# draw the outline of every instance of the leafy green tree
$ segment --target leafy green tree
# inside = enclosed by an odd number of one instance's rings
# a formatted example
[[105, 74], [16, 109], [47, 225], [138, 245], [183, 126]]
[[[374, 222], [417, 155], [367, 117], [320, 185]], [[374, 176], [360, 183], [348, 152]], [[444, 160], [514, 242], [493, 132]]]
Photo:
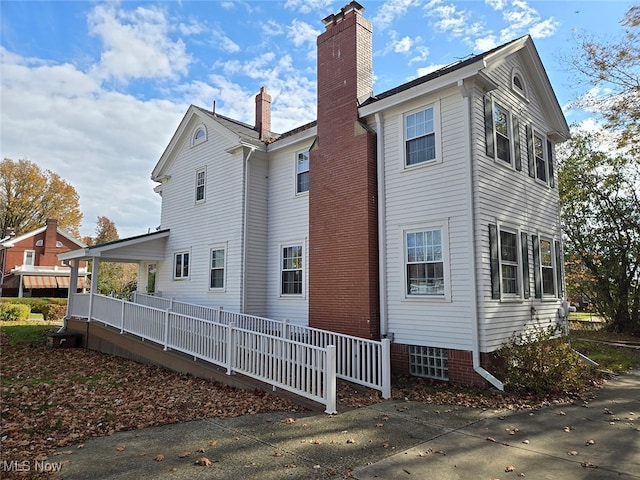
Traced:
[[43, 170], [34, 162], [22, 159], [17, 161], [7, 158], [0, 162], [0, 238], [4, 238], [12, 229], [18, 236], [44, 226], [47, 218], [56, 218], [59, 226], [79, 238], [79, 228], [82, 218], [79, 203], [79, 196], [74, 187], [65, 181], [57, 174], [49, 170]]
[[640, 334], [640, 162], [630, 149], [613, 151], [598, 134], [577, 133], [559, 149], [559, 190], [562, 203], [563, 226], [566, 257], [571, 260], [567, 265], [569, 278], [583, 278], [584, 282], [574, 282], [572, 288], [591, 301], [595, 310], [605, 318], [610, 329], [621, 332]]
[[578, 106], [594, 108], [605, 118], [607, 128], [617, 131], [620, 146], [625, 146], [639, 153], [640, 149], [640, 4], [630, 7], [621, 23], [625, 31], [619, 39], [611, 41], [600, 41], [586, 35], [580, 36], [580, 45], [571, 62], [572, 66], [581, 74], [580, 78], [594, 88], [578, 102]]
[[[136, 290], [137, 264], [108, 262], [101, 262], [98, 275], [98, 293], [106, 295], [114, 294], [119, 297], [124, 296], [128, 297], [132, 292]], [[96, 237], [87, 239], [86, 244], [96, 245], [111, 242], [119, 239], [119, 235], [115, 223], [105, 216], [97, 217]]]

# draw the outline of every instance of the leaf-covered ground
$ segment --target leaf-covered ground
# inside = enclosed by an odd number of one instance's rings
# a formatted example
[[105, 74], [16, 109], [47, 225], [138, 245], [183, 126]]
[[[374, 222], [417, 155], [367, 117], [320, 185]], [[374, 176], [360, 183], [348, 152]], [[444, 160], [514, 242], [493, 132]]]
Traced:
[[[3, 332], [0, 336], [1, 356], [0, 374], [1, 416], [0, 429], [2, 460], [47, 459], [57, 448], [81, 443], [90, 438], [112, 434], [116, 432], [213, 417], [229, 417], [275, 411], [299, 411], [304, 409], [290, 401], [265, 392], [240, 390], [212, 381], [175, 373], [162, 368], [143, 364], [85, 349], [59, 349], [26, 343], [11, 345]], [[569, 399], [538, 399], [498, 394], [485, 389], [476, 391], [417, 379], [413, 376], [393, 380], [393, 398], [481, 408], [525, 408], [551, 401], [556, 402]], [[341, 409], [359, 407], [382, 401], [378, 392], [339, 381], [338, 390], [338, 404]]]

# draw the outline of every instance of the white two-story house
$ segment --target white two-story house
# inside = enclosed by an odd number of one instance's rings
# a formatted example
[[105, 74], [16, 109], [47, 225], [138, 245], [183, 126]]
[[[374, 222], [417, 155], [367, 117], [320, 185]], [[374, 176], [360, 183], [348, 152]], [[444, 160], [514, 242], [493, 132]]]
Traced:
[[396, 371], [467, 384], [498, 383], [491, 369], [491, 354], [513, 334], [533, 324], [557, 323], [566, 314], [564, 304], [559, 198], [554, 167], [555, 145], [569, 138], [569, 130], [532, 40], [528, 35], [381, 93], [373, 92], [372, 26], [356, 1], [323, 20], [326, 29], [318, 38], [318, 120], [282, 134], [271, 132], [271, 98], [263, 86], [256, 97], [255, 125], [249, 125], [204, 108], [191, 106], [152, 172], [156, 192], [162, 197], [161, 226], [158, 232], [68, 254], [66, 258], [117, 258], [140, 263], [139, 290], [146, 291], [148, 270], [155, 271], [155, 285], [149, 286], [159, 295], [373, 339], [387, 338], [392, 341], [392, 366]]

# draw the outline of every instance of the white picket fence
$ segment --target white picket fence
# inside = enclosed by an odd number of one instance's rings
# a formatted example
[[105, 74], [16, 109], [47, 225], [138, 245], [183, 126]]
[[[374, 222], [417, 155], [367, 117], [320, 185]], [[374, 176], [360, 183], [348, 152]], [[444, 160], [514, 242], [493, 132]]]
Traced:
[[390, 398], [391, 392], [390, 363], [390, 340], [375, 341], [291, 323], [228, 311], [222, 309], [181, 302], [171, 299], [143, 294], [135, 292], [133, 302], [170, 310], [175, 312], [224, 324], [233, 324], [240, 328], [263, 334], [275, 336], [322, 348], [332, 345], [336, 347], [336, 374], [338, 378], [374, 389], [379, 390], [385, 399]]

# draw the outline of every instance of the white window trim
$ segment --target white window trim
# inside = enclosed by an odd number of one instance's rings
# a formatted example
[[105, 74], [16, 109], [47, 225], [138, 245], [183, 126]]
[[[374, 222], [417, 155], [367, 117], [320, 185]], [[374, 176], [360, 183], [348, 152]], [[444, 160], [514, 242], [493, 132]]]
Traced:
[[[208, 131], [205, 125], [203, 124], [198, 124], [193, 130], [191, 137], [191, 147], [194, 147], [201, 144], [202, 143], [206, 142], [208, 138]], [[201, 137], [196, 139], [196, 135], [200, 130], [204, 130], [204, 135]]]
[[[209, 250], [209, 265], [208, 286], [210, 292], [226, 292], [227, 284], [227, 244], [217, 244], [215, 245], [210, 245]], [[212, 262], [212, 251], [222, 250], [224, 253], [224, 264], [222, 268], [223, 270], [223, 287], [211, 287], [211, 270], [213, 269]]]
[[44, 239], [40, 239], [36, 241], [35, 246], [38, 247], [42, 247], [44, 243], [43, 240]]
[[[535, 181], [540, 184], [546, 186], [550, 189], [550, 180], [549, 161], [547, 149], [547, 138], [545, 134], [536, 129], [537, 128], [531, 127], [532, 135], [532, 151], [534, 158], [534, 165]], [[535, 139], [536, 135], [542, 139], [542, 151], [545, 164], [546, 181], [538, 178], [537, 171], [537, 159], [535, 153]]]
[[[511, 73], [511, 87], [512, 91], [525, 101], [529, 102], [528, 87], [525, 77], [520, 69], [514, 66]], [[523, 88], [521, 90], [515, 85], [514, 80], [516, 76], [520, 79]]]
[[[195, 174], [194, 204], [202, 204], [206, 202], [207, 190], [207, 170], [206, 166], [196, 169]], [[198, 192], [198, 176], [201, 172], [204, 173], [203, 196], [202, 200], [197, 198]]]
[[[307, 262], [306, 253], [306, 242], [302, 239], [297, 241], [292, 241], [279, 244], [278, 267], [278, 290], [280, 298], [296, 298], [294, 299], [306, 298], [306, 266]], [[289, 294], [283, 293], [282, 289], [283, 257], [283, 249], [290, 247], [295, 247], [297, 246], [301, 246], [302, 266], [301, 273], [302, 279], [301, 294]]]
[[[521, 238], [521, 230], [517, 228], [501, 222], [496, 222], [497, 231], [498, 255], [500, 282], [500, 301], [506, 302], [513, 301], [522, 301], [524, 297], [523, 283], [524, 285], [523, 272], [522, 243]], [[503, 290], [503, 277], [502, 242], [500, 233], [503, 231], [516, 235], [517, 261], [517, 271], [518, 293], [516, 294], [505, 293]]]
[[[542, 301], [556, 301], [558, 292], [557, 277], [557, 270], [558, 266], [556, 263], [555, 240], [553, 236], [549, 236], [544, 234], [538, 233], [538, 246], [539, 250], [538, 254], [540, 266], [539, 267], [541, 298]], [[553, 293], [544, 293], [544, 278], [543, 273], [544, 269], [542, 257], [542, 250], [541, 246], [543, 241], [549, 242], [550, 246], [551, 264], [554, 289], [553, 288]]]
[[[495, 163], [511, 170], [515, 170], [515, 156], [514, 141], [515, 143], [513, 124], [513, 115], [510, 109], [506, 108], [503, 104], [497, 102], [492, 97], [491, 101], [492, 109], [493, 135], [494, 154], [493, 159]], [[502, 159], [498, 158], [498, 135], [495, 118], [495, 109], [499, 109], [507, 114], [509, 142], [509, 156], [510, 160], [508, 163]]]
[[[36, 254], [35, 250], [25, 250], [23, 254], [23, 265], [28, 266], [35, 266]], [[32, 263], [27, 263], [27, 257], [28, 253], [32, 253]]]
[[[310, 162], [310, 150], [300, 150], [295, 152], [294, 167], [294, 194], [296, 197], [303, 196], [308, 196], [309, 192], [309, 188], [308, 190], [302, 192], [298, 192], [298, 158], [299, 154], [306, 152], [309, 156], [309, 164]], [[306, 172], [310, 172], [310, 169], [307, 169]]]
[[56, 248], [61, 248], [63, 247], [63, 243], [61, 241], [57, 241], [56, 244]]
[[[401, 275], [403, 286], [403, 301], [426, 303], [440, 303], [451, 302], [450, 264], [449, 249], [449, 245], [450, 241], [449, 236], [448, 219], [433, 222], [407, 225], [403, 226], [400, 231], [401, 239], [400, 244], [402, 249], [401, 256]], [[442, 253], [444, 285], [444, 295], [413, 295], [409, 294], [407, 286], [407, 248], [406, 237], [407, 233], [418, 232], [438, 229], [442, 231]]]
[[[182, 281], [190, 279], [193, 263], [193, 257], [192, 259], [191, 249], [186, 250], [182, 250], [174, 252], [173, 256], [172, 269], [172, 276], [173, 280], [178, 281]], [[176, 276], [176, 263], [178, 255], [183, 255], [187, 253], [189, 257], [188, 276]]]
[[[439, 101], [424, 105], [417, 108], [404, 112], [399, 115], [398, 120], [400, 127], [399, 131], [400, 135], [400, 144], [401, 152], [400, 156], [401, 162], [400, 166], [403, 171], [410, 171], [442, 163], [441, 130], [440, 106]], [[435, 158], [431, 160], [426, 161], [411, 165], [407, 165], [406, 150], [406, 116], [428, 109], [433, 108], [433, 115], [435, 143]]]

